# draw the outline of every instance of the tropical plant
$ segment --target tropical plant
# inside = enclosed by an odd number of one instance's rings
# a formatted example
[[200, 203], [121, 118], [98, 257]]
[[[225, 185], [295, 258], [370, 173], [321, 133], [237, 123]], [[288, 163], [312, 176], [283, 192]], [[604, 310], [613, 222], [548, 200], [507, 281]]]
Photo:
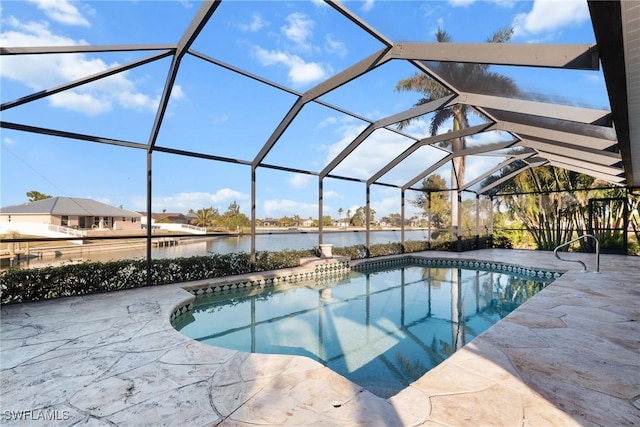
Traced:
[[50, 198], [52, 198], [52, 196], [42, 193], [38, 191], [33, 190], [31, 191], [26, 192], [26, 196], [27, 196], [29, 202], [33, 202]]
[[435, 229], [431, 236], [436, 239], [439, 234], [439, 230], [443, 229], [449, 226], [448, 219], [451, 217], [450, 212], [449, 194], [446, 190], [446, 181], [438, 174], [433, 174], [423, 180], [422, 185], [422, 192], [419, 192], [415, 199], [410, 200], [410, 203], [419, 208], [423, 208], [423, 214], [428, 220], [432, 229]]
[[240, 207], [236, 201], [233, 201], [229, 206], [226, 212], [221, 215], [220, 222], [222, 226], [227, 228], [231, 230], [238, 230], [242, 227], [246, 227], [250, 226], [251, 222], [249, 218], [244, 214], [240, 212]]
[[[441, 62], [427, 64], [439, 77], [451, 84], [459, 91], [506, 96], [514, 96], [519, 92], [515, 82], [509, 77], [490, 71], [489, 64]], [[412, 76], [397, 82], [396, 91], [414, 91], [421, 92], [423, 97], [414, 105], [418, 106], [449, 95], [450, 91], [444, 86], [424, 73], [417, 73]], [[442, 126], [452, 121], [452, 131], [456, 131], [464, 128], [469, 127], [469, 112], [478, 114], [477, 110], [465, 104], [456, 104], [435, 111], [428, 127], [431, 135], [436, 135]], [[452, 188], [458, 188], [464, 184], [465, 156], [458, 156], [453, 159], [451, 182]], [[505, 28], [498, 31], [486, 40], [490, 43], [501, 43], [510, 41], [513, 32], [513, 28]], [[443, 141], [442, 145], [449, 147], [454, 154], [462, 150], [466, 147], [464, 136]], [[457, 226], [458, 220], [458, 197], [451, 197], [451, 227]], [[443, 29], [439, 28], [436, 34], [436, 38], [439, 43], [449, 43], [453, 40]], [[401, 130], [418, 118], [414, 118], [399, 122], [398, 126]]]
[[215, 225], [215, 223], [219, 216], [218, 210], [212, 207], [205, 208], [199, 209], [196, 213], [196, 218], [190, 222], [194, 225], [204, 227], [210, 227]]
[[[590, 198], [625, 198], [625, 192], [616, 187], [592, 190], [591, 188], [602, 188], [608, 186], [605, 182], [597, 181], [591, 176], [549, 166], [542, 166], [525, 171], [502, 185], [493, 189], [497, 210], [505, 214], [495, 218], [503, 218], [503, 222], [512, 221], [522, 225], [532, 237], [538, 249], [548, 250], [577, 236], [589, 232], [589, 221], [588, 206]], [[593, 221], [595, 225], [604, 220], [605, 211], [611, 221], [622, 223], [624, 203], [610, 203], [602, 213], [595, 209]], [[512, 172], [519, 166], [509, 166], [499, 174], [486, 178], [482, 185], [487, 185]], [[587, 249], [586, 242], [582, 240], [579, 244], [582, 250]], [[498, 191], [504, 194], [499, 196]]]
[[[350, 219], [349, 224], [355, 226], [365, 226], [367, 222], [366, 211], [365, 207], [358, 207], [353, 215]], [[369, 221], [373, 221], [376, 213], [374, 209], [370, 208], [369, 211]]]

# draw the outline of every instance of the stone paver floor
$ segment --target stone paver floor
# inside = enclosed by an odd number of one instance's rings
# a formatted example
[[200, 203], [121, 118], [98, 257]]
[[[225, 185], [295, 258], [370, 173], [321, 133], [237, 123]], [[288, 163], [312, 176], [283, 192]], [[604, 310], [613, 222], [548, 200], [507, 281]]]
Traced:
[[[556, 261], [552, 253], [535, 251], [483, 250], [459, 254], [424, 252], [421, 256], [496, 261], [534, 267], [569, 271], [539, 294], [406, 389], [385, 401], [310, 359], [296, 356], [246, 354], [197, 343], [175, 331], [168, 320], [174, 308], [192, 296], [178, 285], [164, 286], [2, 307], [0, 332], [1, 416], [3, 425], [174, 426], [246, 426], [250, 425], [345, 426], [501, 426], [640, 426], [640, 257], [602, 255], [600, 274], [579, 272], [580, 265]], [[593, 266], [593, 255], [572, 255]]]

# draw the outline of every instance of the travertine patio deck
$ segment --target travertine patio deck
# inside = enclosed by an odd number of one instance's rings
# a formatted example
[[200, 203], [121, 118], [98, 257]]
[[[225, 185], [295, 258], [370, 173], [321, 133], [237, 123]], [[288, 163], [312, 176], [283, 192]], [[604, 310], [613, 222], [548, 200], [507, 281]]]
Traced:
[[[192, 295], [175, 285], [1, 307], [1, 417], [4, 425], [92, 425], [207, 426], [211, 425], [386, 426], [412, 425], [449, 426], [569, 426], [573, 425], [604, 426], [640, 425], [640, 258], [602, 255], [600, 274], [579, 272], [578, 264], [557, 262], [552, 253], [533, 251], [487, 250], [458, 254], [425, 252], [420, 255], [505, 262], [535, 267], [570, 271], [546, 289], [402, 392], [386, 401], [362, 389], [315, 362], [303, 357], [247, 354], [208, 346], [186, 338], [171, 327], [168, 319], [174, 307]], [[591, 266], [594, 255], [575, 255]]]

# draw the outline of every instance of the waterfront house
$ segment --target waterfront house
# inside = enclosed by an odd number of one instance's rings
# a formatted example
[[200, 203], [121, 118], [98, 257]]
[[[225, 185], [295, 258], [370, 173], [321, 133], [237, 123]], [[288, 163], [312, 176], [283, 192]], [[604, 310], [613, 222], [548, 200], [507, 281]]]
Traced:
[[[152, 226], [156, 223], [184, 224], [190, 224], [191, 219], [185, 215], [181, 213], [168, 213], [165, 212], [161, 213], [152, 213]], [[147, 216], [146, 212], [139, 212], [141, 219], [141, 223], [146, 224], [147, 222]], [[194, 216], [194, 218], [198, 216]]]
[[278, 219], [272, 218], [267, 218], [262, 221], [262, 226], [267, 227], [274, 227], [278, 226]]
[[17, 205], [13, 205], [0, 208], [0, 230], [12, 230], [25, 234], [41, 234], [34, 230], [43, 225], [76, 230], [137, 230], [141, 229], [140, 215], [136, 212], [108, 205], [91, 199], [71, 197], [54, 197], [46, 199]]

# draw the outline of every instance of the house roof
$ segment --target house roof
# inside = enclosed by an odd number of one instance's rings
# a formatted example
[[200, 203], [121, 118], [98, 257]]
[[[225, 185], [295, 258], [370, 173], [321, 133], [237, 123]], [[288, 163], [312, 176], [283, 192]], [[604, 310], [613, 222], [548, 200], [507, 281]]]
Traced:
[[115, 207], [91, 199], [68, 197], [53, 197], [43, 200], [16, 205], [8, 206], [0, 208], [0, 213], [5, 214], [39, 214], [62, 215], [97, 216], [130, 217], [140, 217], [140, 213]]
[[[180, 213], [152, 213], [152, 218], [156, 220], [162, 220], [166, 219], [170, 220], [179, 219], [187, 219], [187, 218], [184, 214]], [[146, 216], [146, 213], [142, 213], [143, 216]]]

